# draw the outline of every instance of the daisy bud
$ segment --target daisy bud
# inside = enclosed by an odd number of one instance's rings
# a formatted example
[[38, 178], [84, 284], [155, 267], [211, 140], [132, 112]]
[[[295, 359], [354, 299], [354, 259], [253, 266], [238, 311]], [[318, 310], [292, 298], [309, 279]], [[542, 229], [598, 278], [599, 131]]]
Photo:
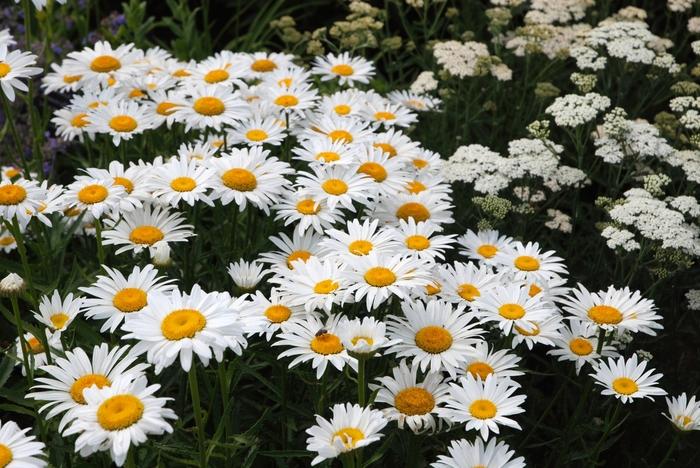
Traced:
[[163, 268], [170, 266], [173, 263], [171, 257], [171, 250], [167, 242], [162, 241], [158, 241], [149, 248], [152, 262], [156, 267]]
[[10, 273], [1, 280], [0, 281], [0, 294], [4, 296], [13, 296], [18, 295], [26, 288], [26, 284], [22, 277], [15, 273]]

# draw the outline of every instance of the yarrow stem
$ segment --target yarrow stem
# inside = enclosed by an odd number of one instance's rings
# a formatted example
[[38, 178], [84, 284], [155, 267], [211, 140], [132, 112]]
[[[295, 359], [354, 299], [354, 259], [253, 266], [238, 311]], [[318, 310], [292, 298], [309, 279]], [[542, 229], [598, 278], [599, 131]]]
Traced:
[[202, 414], [196, 367], [193, 362], [188, 374], [190, 390], [192, 401], [195, 420], [197, 428], [198, 448], [199, 454], [200, 468], [206, 468], [207, 464], [206, 459], [206, 453], [204, 447], [204, 424]]

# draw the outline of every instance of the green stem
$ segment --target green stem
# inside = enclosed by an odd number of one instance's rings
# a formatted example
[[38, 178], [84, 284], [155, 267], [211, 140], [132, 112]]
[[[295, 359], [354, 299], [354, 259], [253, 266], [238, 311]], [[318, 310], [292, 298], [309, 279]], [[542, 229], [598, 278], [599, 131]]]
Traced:
[[596, 444], [593, 450], [593, 458], [591, 466], [597, 466], [599, 456], [603, 442], [607, 439], [612, 429], [616, 424], [617, 417], [622, 404], [616, 401], [614, 403], [615, 407], [614, 408], [613, 413], [609, 421], [610, 422], [606, 421], [606, 427], [602, 435]]
[[19, 158], [19, 163], [13, 154], [11, 157], [14, 165], [19, 167], [20, 165], [23, 170], [23, 178], [31, 179], [30, 169], [24, 156], [24, 149], [21, 140], [17, 131], [12, 113], [12, 109], [8, 100], [4, 93], [0, 93], [0, 101], [2, 102], [3, 112], [13, 138], [17, 147], [17, 154]]
[[196, 369], [196, 365], [192, 363], [188, 376], [195, 420], [197, 428], [198, 447], [200, 463], [199, 464], [200, 468], [206, 468], [207, 464], [206, 459], [206, 453], [204, 447], [204, 425], [202, 417], [201, 403], [200, 399], [197, 375]]
[[24, 335], [24, 329], [20, 314], [19, 306], [17, 297], [14, 293], [10, 298], [14, 315], [14, 319], [19, 339], [23, 364], [29, 383], [30, 388], [33, 383], [33, 372], [29, 360], [29, 347]]
[[666, 464], [679, 442], [681, 433], [679, 430], [676, 430], [673, 440], [668, 449], [664, 457], [660, 463], [657, 468], [663, 468]]
[[367, 402], [366, 401], [366, 363], [367, 359], [363, 357], [358, 357], [358, 377], [357, 381], [358, 393], [358, 401], [361, 406], [365, 406]]
[[135, 447], [131, 446], [128, 451], [127, 455], [126, 464], [125, 463], [126, 468], [136, 468], [135, 457], [134, 453], [135, 451]]
[[98, 217], [95, 220], [96, 239], [97, 253], [98, 261], [100, 265], [105, 265], [105, 253], [102, 241], [102, 226]]
[[599, 331], [598, 341], [597, 346], [596, 352], [600, 357], [600, 355], [602, 351], [606, 335], [606, 330], [601, 327]]
[[23, 270], [24, 279], [27, 283], [28, 287], [28, 293], [31, 299], [32, 304], [35, 306], [37, 305], [34, 294], [35, 291], [34, 286], [31, 269], [29, 264], [26, 247], [23, 234], [20, 228], [16, 216], [11, 223], [7, 219], [5, 222], [6, 226], [14, 238], [17, 245], [17, 249], [20, 255], [20, 258]]

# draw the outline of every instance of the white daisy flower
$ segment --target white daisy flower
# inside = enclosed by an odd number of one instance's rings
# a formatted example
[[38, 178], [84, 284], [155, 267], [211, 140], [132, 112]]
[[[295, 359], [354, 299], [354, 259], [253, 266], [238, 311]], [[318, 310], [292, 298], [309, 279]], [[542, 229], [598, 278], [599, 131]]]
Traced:
[[362, 256], [367, 255], [371, 252], [389, 255], [396, 253], [396, 248], [392, 234], [389, 230], [377, 228], [380, 221], [367, 219], [361, 223], [356, 219], [347, 221], [345, 230], [329, 229], [325, 232], [326, 238], [324, 238], [320, 244], [325, 255], [334, 255], [343, 258], [347, 256]]
[[267, 86], [263, 88], [261, 93], [264, 100], [272, 106], [275, 111], [282, 114], [295, 115], [303, 118], [306, 112], [314, 106], [317, 99], [317, 91], [309, 84], [298, 84], [290, 87]]
[[[44, 365], [48, 362], [48, 358], [44, 344], [42, 341], [31, 333], [28, 332], [23, 335], [23, 341], [18, 336], [15, 341], [15, 351], [17, 359], [16, 365], [21, 366], [22, 375], [25, 376], [27, 370], [24, 365], [24, 361], [25, 353], [28, 360], [29, 365], [31, 369], [36, 369]], [[51, 355], [55, 357], [55, 354], [63, 352], [60, 336], [60, 332], [51, 333], [48, 329], [44, 329], [46, 339]]]
[[444, 252], [451, 249], [451, 245], [453, 242], [454, 235], [437, 235], [434, 233], [440, 229], [430, 221], [424, 222], [416, 222], [413, 218], [409, 218], [408, 221], [400, 220], [398, 228], [394, 227], [390, 228], [396, 242], [397, 248], [397, 252], [428, 262], [433, 262], [437, 259], [444, 260]]
[[458, 246], [461, 247], [459, 253], [471, 259], [476, 260], [488, 265], [494, 265], [495, 261], [495, 257], [498, 252], [509, 250], [513, 248], [513, 238], [501, 234], [497, 231], [493, 230], [480, 231], [476, 232], [468, 229], [465, 234], [457, 239]]
[[36, 64], [37, 56], [29, 52], [22, 52], [18, 50], [8, 51], [8, 44], [0, 43], [0, 88], [9, 101], [14, 101], [15, 97], [15, 88], [20, 91], [24, 92], [28, 92], [28, 87], [22, 80], [28, 79], [32, 76], [40, 74], [43, 70], [41, 68], [30, 66]]
[[272, 85], [285, 88], [306, 84], [310, 81], [311, 75], [307, 70], [291, 63], [282, 68], [277, 68], [270, 72], [263, 75], [263, 82], [266, 85]]
[[408, 194], [400, 193], [381, 198], [374, 214], [372, 214], [384, 222], [397, 226], [400, 220], [406, 221], [411, 217], [417, 222], [430, 220], [439, 226], [455, 222], [454, 221], [451, 210], [453, 207], [450, 203], [441, 197], [424, 192], [417, 194]]
[[187, 101], [179, 90], [164, 90], [160, 89], [153, 91], [149, 90], [148, 95], [150, 100], [144, 103], [150, 114], [153, 120], [153, 128], [158, 128], [165, 123], [169, 130], [177, 119], [176, 109], [187, 106]]
[[209, 361], [213, 357], [220, 363], [223, 359], [224, 351], [229, 348], [240, 354], [240, 343], [244, 342], [242, 326], [237, 315], [230, 310], [227, 303], [221, 301], [219, 294], [205, 292], [196, 284], [189, 294], [176, 289], [166, 295], [158, 292], [151, 292], [148, 297], [148, 304], [137, 314], [128, 316], [122, 328], [127, 332], [123, 339], [134, 339], [139, 341], [134, 346], [134, 350], [137, 354], [146, 353], [147, 360], [155, 366], [155, 373], [159, 374], [163, 369], [172, 365], [178, 357], [183, 370], [188, 372], [192, 365], [193, 354], [197, 355], [205, 367], [209, 365]]
[[556, 313], [551, 304], [542, 300], [540, 296], [530, 297], [528, 293], [529, 288], [516, 284], [506, 284], [489, 290], [474, 300], [472, 304], [475, 313], [482, 323], [495, 322], [505, 335], [510, 335], [515, 326], [527, 332], [533, 332], [537, 330], [537, 323], [547, 319]]
[[233, 91], [227, 87], [212, 85], [186, 86], [183, 91], [187, 105], [175, 108], [174, 114], [176, 121], [184, 123], [186, 132], [193, 128], [201, 130], [212, 128], [218, 131], [224, 126], [232, 126], [238, 121], [248, 117], [249, 113], [248, 106], [237, 91]]
[[264, 317], [266, 321], [266, 326], [260, 333], [265, 333], [267, 341], [287, 323], [295, 322], [305, 319], [307, 314], [303, 305], [294, 305], [290, 299], [280, 293], [278, 289], [272, 288], [268, 297], [258, 290], [251, 297], [252, 302], [248, 306], [250, 313], [260, 315]]
[[17, 248], [17, 244], [16, 240], [12, 234], [5, 227], [0, 225], [0, 249], [5, 253], [9, 253]]
[[42, 78], [42, 86], [46, 95], [57, 91], [62, 93], [75, 92], [82, 87], [82, 76], [71, 74], [70, 70], [75, 68], [76, 65], [72, 59], [66, 59], [60, 64], [51, 62], [50, 66], [52, 71], [45, 74]]
[[388, 93], [386, 97], [390, 102], [402, 105], [415, 111], [421, 112], [434, 110], [438, 109], [442, 102], [440, 99], [424, 94], [419, 94], [406, 90], [395, 90]]
[[561, 314], [554, 313], [544, 320], [532, 320], [528, 321], [529, 327], [527, 328], [514, 325], [512, 329], [512, 336], [511, 347], [515, 349], [519, 344], [524, 343], [530, 351], [533, 349], [534, 345], [538, 344], [552, 347], [556, 346], [555, 341], [561, 338], [560, 328], [564, 327]]
[[418, 155], [414, 156], [410, 158], [410, 167], [417, 173], [421, 173], [439, 174], [444, 166], [444, 161], [438, 153], [422, 148], [418, 148]]
[[520, 430], [521, 426], [510, 417], [524, 412], [522, 405], [526, 399], [525, 395], [514, 395], [518, 388], [510, 379], [500, 379], [493, 375], [488, 375], [484, 381], [468, 373], [465, 377], [460, 378], [459, 382], [450, 384], [449, 396], [446, 401], [446, 406], [438, 409], [438, 415], [454, 423], [466, 423], [465, 430], [477, 430], [483, 439], [487, 440], [489, 432], [500, 433], [499, 426], [507, 426]]
[[325, 200], [331, 210], [339, 205], [355, 213], [354, 201], [366, 206], [370, 203], [369, 199], [374, 195], [375, 185], [372, 179], [363, 174], [359, 173], [354, 169], [341, 166], [333, 167], [312, 167], [313, 174], [306, 172], [297, 172], [296, 184], [316, 199]]
[[207, 193], [213, 185], [214, 171], [200, 164], [196, 161], [185, 158], [173, 158], [167, 163], [154, 169], [147, 182], [147, 186], [153, 198], [159, 202], [176, 207], [183, 201], [191, 206], [200, 201], [212, 207], [214, 203]]
[[334, 141], [322, 136], [318, 136], [302, 141], [292, 149], [295, 159], [307, 162], [311, 166], [319, 165], [324, 166], [345, 165], [351, 165], [356, 163], [356, 147], [339, 140]]
[[645, 372], [647, 365], [647, 361], [643, 360], [639, 364], [637, 355], [633, 354], [631, 358], [627, 359], [620, 357], [616, 360], [608, 357], [607, 362], [599, 360], [591, 375], [597, 385], [604, 387], [601, 393], [605, 395], [611, 395], [625, 403], [631, 402], [638, 398], [648, 398], [652, 400], [654, 396], [667, 395], [666, 391], [656, 386], [663, 374], [654, 374], [655, 369], [651, 369]]
[[302, 233], [311, 228], [320, 233], [331, 227], [343, 217], [340, 211], [330, 209], [325, 199], [315, 198], [306, 191], [299, 190], [293, 193], [287, 193], [281, 201], [272, 208], [277, 211], [275, 220], [284, 220], [284, 226], [296, 224], [295, 228], [298, 232]]
[[448, 448], [449, 456], [445, 455], [439, 455], [438, 460], [430, 465], [433, 468], [450, 468], [475, 467], [494, 468], [525, 468], [526, 465], [523, 457], [513, 458], [515, 453], [505, 442], [499, 442], [494, 438], [490, 439], [486, 445], [480, 438], [476, 438], [473, 443], [465, 439], [453, 440]]
[[248, 73], [251, 78], [263, 78], [266, 74], [278, 69], [287, 68], [292, 64], [293, 55], [281, 53], [254, 52], [256, 53], [243, 55], [241, 66]]
[[456, 374], [456, 369], [463, 367], [468, 353], [474, 344], [478, 342], [483, 331], [472, 322], [472, 316], [465, 313], [462, 305], [455, 308], [447, 302], [436, 300], [428, 301], [426, 305], [421, 301], [417, 300], [412, 302], [402, 302], [401, 307], [405, 317], [391, 315], [387, 317], [387, 325], [390, 338], [400, 341], [390, 348], [389, 352], [397, 353], [397, 357], [412, 357], [414, 365], [419, 365], [422, 371], [438, 372], [447, 371], [453, 378]]
[[374, 102], [369, 101], [360, 113], [363, 119], [371, 123], [377, 128], [382, 126], [390, 128], [394, 126], [403, 127], [408, 127], [417, 121], [417, 115], [404, 106], [399, 104], [395, 104], [385, 99], [380, 99]]
[[252, 292], [260, 282], [271, 272], [268, 270], [264, 270], [264, 266], [255, 261], [250, 262], [240, 259], [238, 262], [229, 264], [227, 271], [236, 286], [244, 292]]
[[525, 374], [518, 370], [518, 363], [522, 360], [519, 356], [510, 353], [509, 350], [495, 350], [485, 341], [479, 341], [467, 352], [465, 365], [459, 368], [461, 375], [471, 374], [475, 378], [479, 378], [484, 381], [490, 374], [501, 379], [512, 379], [515, 386], [521, 386], [514, 381], [514, 378]]
[[389, 340], [386, 336], [386, 324], [371, 317], [357, 318], [351, 320], [344, 316], [339, 323], [339, 335], [344, 346], [350, 354], [355, 356], [360, 355], [367, 357], [371, 357], [380, 350], [395, 344], [397, 340]]
[[490, 290], [499, 285], [498, 279], [498, 275], [494, 274], [492, 268], [485, 266], [478, 266], [473, 263], [454, 262], [452, 265], [448, 264], [441, 265], [438, 271], [438, 281], [440, 284], [440, 291], [437, 293], [439, 297], [453, 303], [472, 306], [474, 301], [485, 294]]
[[325, 56], [317, 56], [314, 60], [314, 65], [311, 72], [320, 76], [322, 81], [329, 81], [337, 78], [340, 85], [344, 85], [353, 86], [357, 83], [367, 84], [375, 73], [375, 67], [371, 62], [361, 57], [352, 57], [347, 51], [337, 55], [330, 53]]
[[381, 410], [388, 421], [397, 421], [398, 426], [401, 430], [407, 425], [409, 429], [415, 433], [419, 433], [427, 431], [435, 432], [439, 426], [440, 419], [436, 417], [438, 406], [444, 403], [449, 389], [440, 372], [429, 372], [419, 383], [418, 378], [419, 366], [415, 363], [408, 367], [406, 360], [400, 360], [399, 366], [392, 368], [392, 376], [387, 376], [375, 379], [380, 384], [371, 384], [370, 389], [377, 392], [374, 402], [379, 405], [383, 403], [389, 406]]
[[81, 81], [92, 88], [96, 88], [116, 82], [120, 82], [136, 76], [140, 73], [142, 67], [135, 63], [141, 52], [134, 48], [134, 43], [123, 44], [115, 49], [106, 41], [98, 41], [93, 48], [86, 47], [82, 50], [69, 53], [68, 58], [74, 60], [68, 70], [72, 75], [81, 75]]
[[218, 149], [213, 147], [207, 142], [197, 142], [193, 143], [182, 143], [177, 151], [177, 158], [190, 160], [205, 164], [215, 157]]
[[566, 276], [567, 270], [561, 257], [554, 256], [555, 252], [551, 251], [542, 252], [538, 243], [528, 242], [526, 245], [517, 241], [508, 249], [497, 252], [493, 260], [498, 267], [500, 271], [506, 271], [512, 274], [516, 281], [524, 281], [532, 283], [540, 282], [544, 282], [555, 277]]
[[75, 297], [70, 292], [63, 300], [58, 290], [54, 290], [52, 296], [42, 296], [39, 303], [39, 312], [33, 312], [35, 319], [48, 327], [53, 331], [64, 331], [81, 311], [83, 303], [83, 298]]
[[21, 429], [14, 421], [0, 421], [0, 466], [11, 468], [42, 468], [48, 466], [44, 452], [45, 447], [44, 443], [35, 440], [35, 436], [27, 435], [32, 428]]
[[107, 276], [97, 276], [97, 281], [88, 287], [81, 287], [80, 290], [89, 296], [84, 301], [84, 308], [86, 317], [98, 320], [106, 319], [99, 332], [104, 332], [108, 330], [112, 333], [117, 329], [127, 315], [141, 312], [148, 302], [148, 295], [155, 292], [166, 293], [176, 288], [172, 283], [176, 280], [158, 277], [158, 271], [151, 265], [147, 265], [142, 269], [136, 265], [127, 277], [117, 270], [104, 265]]
[[334, 114], [340, 117], [351, 116], [358, 117], [360, 110], [365, 106], [365, 100], [362, 94], [353, 89], [338, 91], [330, 95], [324, 96], [318, 106], [317, 111], [323, 115], [328, 114]]
[[403, 190], [406, 185], [410, 180], [407, 172], [403, 170], [403, 165], [400, 160], [392, 157], [381, 149], [365, 145], [356, 155], [356, 160], [358, 165], [356, 169], [358, 173], [366, 175], [372, 179], [376, 185], [376, 191], [384, 195], [391, 196]]
[[259, 115], [254, 115], [251, 119], [247, 119], [237, 123], [234, 126], [228, 134], [229, 140], [232, 144], [237, 144], [242, 143], [251, 146], [257, 146], [267, 144], [275, 146], [279, 146], [284, 140], [286, 136], [284, 125], [280, 125], [280, 121], [277, 117], [271, 116], [264, 117]]
[[672, 422], [679, 430], [684, 431], [700, 430], [700, 402], [696, 401], [696, 397], [692, 396], [688, 399], [685, 392], [678, 397], [666, 398], [666, 402], [668, 407], [668, 415], [663, 415]]
[[173, 410], [164, 407], [170, 398], [154, 397], [155, 392], [161, 387], [157, 384], [148, 386], [145, 375], [132, 380], [124, 379], [118, 380], [111, 385], [100, 388], [93, 386], [82, 391], [86, 404], [76, 409], [75, 414], [76, 418], [66, 431], [65, 435], [79, 434], [75, 442], [75, 448], [84, 457], [97, 452], [109, 450], [111, 458], [118, 467], [123, 465], [131, 445], [137, 446], [146, 441], [148, 435], [159, 435], [172, 432], [173, 428], [167, 419], [178, 419]]
[[313, 257], [318, 257], [321, 253], [320, 243], [323, 237], [311, 230], [301, 233], [295, 230], [291, 238], [284, 233], [280, 233], [279, 237], [271, 235], [270, 240], [280, 251], [267, 252], [260, 254], [261, 262], [271, 264], [273, 269], [283, 271], [294, 268], [293, 262], [298, 261], [307, 261]]
[[100, 106], [89, 111], [87, 117], [89, 124], [89, 129], [97, 133], [106, 133], [112, 136], [113, 145], [118, 146], [122, 140], [130, 140], [134, 136], [154, 127], [154, 119], [145, 107], [141, 106], [135, 102], [120, 100], [118, 101], [110, 101], [104, 106]]
[[146, 204], [142, 208], [132, 212], [124, 214], [121, 220], [108, 220], [103, 231], [103, 245], [113, 245], [120, 246], [115, 253], [119, 254], [131, 250], [136, 254], [140, 253], [143, 249], [151, 247], [160, 242], [170, 243], [175, 242], [186, 242], [188, 238], [194, 236], [192, 225], [182, 224], [186, 220], [180, 212], [171, 212], [165, 207]]
[[75, 419], [75, 410], [86, 403], [83, 392], [86, 388], [95, 387], [100, 388], [111, 385], [115, 381], [124, 379], [128, 380], [133, 379], [143, 374], [148, 365], [141, 363], [136, 363], [137, 357], [129, 352], [129, 346], [114, 347], [110, 350], [107, 343], [94, 347], [90, 357], [83, 349], [78, 347], [66, 352], [64, 357], [56, 357], [52, 365], [45, 365], [40, 368], [48, 376], [35, 378], [36, 384], [27, 396], [36, 400], [46, 402], [39, 411], [43, 413], [48, 410], [45, 418], [51, 418], [63, 414], [58, 427], [59, 434], [71, 422]]
[[93, 167], [84, 169], [88, 176], [94, 179], [103, 180], [112, 178], [115, 185], [121, 185], [124, 189], [125, 193], [120, 203], [119, 208], [120, 213], [132, 211], [137, 207], [142, 207], [142, 202], [150, 198], [150, 193], [146, 181], [150, 176], [149, 171], [144, 171], [142, 166], [133, 163], [126, 169], [120, 161], [111, 161], [107, 169]]
[[400, 131], [391, 128], [385, 132], [378, 134], [373, 137], [372, 146], [380, 150], [391, 158], [397, 157], [404, 162], [409, 161], [416, 157], [420, 154], [420, 147], [418, 143], [414, 142]]
[[22, 227], [26, 226], [29, 222], [33, 213], [37, 211], [46, 195], [46, 192], [36, 181], [20, 178], [13, 181], [6, 179], [0, 181], [0, 218], [10, 221], [16, 217], [18, 224]]
[[594, 325], [574, 319], [571, 319], [568, 327], [562, 327], [559, 331], [561, 337], [555, 340], [556, 349], [550, 350], [547, 354], [557, 357], [558, 361], [569, 361], [575, 363], [576, 373], [578, 375], [582, 367], [587, 363], [595, 364], [598, 359], [603, 356], [618, 356], [619, 354], [614, 346], [604, 345], [599, 354], [597, 351], [598, 346], [597, 329]]
[[50, 120], [56, 127], [56, 136], [66, 141], [71, 141], [77, 138], [79, 142], [84, 142], [84, 135], [91, 139], [89, 140], [94, 140], [96, 129], [90, 125], [87, 112], [81, 109], [70, 106], [66, 108], [59, 109], [54, 112], [54, 117]]
[[352, 117], [340, 117], [332, 114], [330, 115], [323, 115], [311, 121], [307, 127], [300, 136], [300, 140], [314, 139], [323, 136], [334, 142], [340, 142], [348, 144], [353, 143], [369, 143], [373, 137], [372, 131], [367, 123], [358, 118]]
[[357, 360], [349, 355], [342, 343], [339, 333], [339, 324], [340, 316], [329, 315], [325, 322], [315, 315], [309, 314], [304, 320], [286, 324], [278, 338], [272, 345], [277, 346], [285, 346], [290, 347], [279, 354], [278, 358], [294, 356], [288, 368], [291, 368], [301, 363], [311, 361], [312, 368], [316, 370], [316, 378], [321, 379], [329, 363], [341, 372], [346, 365], [357, 371]]
[[226, 51], [222, 51], [200, 62], [192, 71], [189, 80], [193, 84], [226, 86], [230, 88], [239, 80], [246, 77], [248, 75], [247, 71], [243, 68], [242, 59], [239, 55]]

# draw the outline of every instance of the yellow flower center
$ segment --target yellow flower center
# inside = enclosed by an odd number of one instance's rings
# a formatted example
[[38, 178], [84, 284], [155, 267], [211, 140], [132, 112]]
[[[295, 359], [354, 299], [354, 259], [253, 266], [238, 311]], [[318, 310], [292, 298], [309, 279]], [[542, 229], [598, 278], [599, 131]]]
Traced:
[[4, 62], [0, 62], [0, 78], [3, 78], [9, 74], [12, 69], [10, 65]]
[[222, 114], [225, 110], [225, 106], [223, 101], [215, 97], [202, 97], [197, 99], [194, 103], [193, 108], [196, 112], [202, 115], [209, 116], [214, 116]]
[[310, 347], [315, 353], [323, 355], [328, 355], [341, 353], [344, 349], [340, 340], [339, 337], [331, 333], [323, 333], [314, 337], [310, 343]]
[[305, 199], [298, 202], [296, 206], [298, 212], [305, 215], [313, 215], [317, 214], [320, 210], [320, 204], [318, 204], [312, 199]]
[[81, 75], [64, 75], [63, 78], [63, 82], [66, 84], [71, 84], [76, 82], [80, 80], [82, 77]]
[[440, 293], [442, 290], [441, 284], [434, 282], [435, 283], [428, 284], [426, 287], [426, 294], [431, 296]]
[[336, 64], [338, 65], [334, 65], [331, 69], [331, 72], [337, 75], [344, 76], [348, 76], [353, 75], [354, 71], [353, 67], [347, 64]]
[[27, 340], [27, 346], [29, 347], [28, 351], [35, 355], [40, 354], [44, 352], [44, 348], [43, 345], [40, 340], [39, 341], [36, 337], [32, 337]]
[[362, 256], [367, 255], [373, 249], [373, 245], [370, 241], [364, 240], [355, 240], [348, 245], [349, 252], [355, 255]]
[[633, 380], [629, 378], [625, 377], [619, 377], [614, 379], [612, 383], [612, 387], [617, 393], [625, 395], [631, 395], [635, 393], [639, 390], [637, 383]]
[[102, 185], [96, 184], [92, 184], [84, 187], [78, 192], [77, 197], [79, 201], [85, 204], [92, 204], [99, 203], [103, 201], [107, 198], [108, 194], [108, 190]]
[[13, 236], [7, 235], [8, 236], [4, 236], [0, 237], [0, 246], [9, 246], [13, 244], [14, 244], [15, 240]]
[[13, 184], [7, 184], [9, 185], [0, 186], [0, 205], [16, 205], [22, 202], [26, 199], [27, 195], [27, 191], [22, 186]]
[[278, 80], [277, 83], [280, 87], [284, 87], [288, 88], [292, 86], [293, 80], [291, 77], [287, 77]]
[[289, 319], [292, 313], [291, 308], [281, 305], [272, 305], [265, 310], [264, 314], [269, 321], [273, 323], [280, 323], [285, 321]]
[[419, 181], [415, 180], [408, 182], [406, 186], [408, 192], [413, 194], [417, 194], [423, 191], [427, 190], [427, 188], [424, 184]]
[[534, 271], [538, 270], [540, 266], [540, 262], [535, 257], [524, 255], [525, 256], [520, 256], [515, 259], [514, 262], [515, 267], [522, 271]]
[[127, 115], [120, 115], [110, 118], [109, 125], [114, 131], [121, 132], [131, 132], [137, 128], [138, 124], [136, 120], [132, 117]]
[[192, 74], [188, 71], [184, 69], [178, 69], [172, 73], [172, 76], [179, 78], [187, 77], [191, 75]]
[[133, 183], [128, 179], [123, 177], [117, 176], [118, 177], [114, 177], [114, 184], [117, 185], [124, 187], [125, 191], [129, 194], [133, 191], [134, 187]]
[[[0, 443], [0, 468], [4, 468], [10, 464], [13, 459], [13, 454], [9, 447], [5, 445]], [[2, 71], [0, 68], [0, 72]]]
[[327, 163], [336, 161], [340, 159], [340, 155], [338, 153], [328, 151], [330, 152], [319, 152], [316, 156], [316, 160], [325, 162]]
[[354, 448], [358, 442], [364, 439], [364, 433], [360, 430], [356, 428], [350, 427], [345, 427], [334, 433], [333, 436], [332, 442], [334, 442], [336, 438], [340, 439], [345, 448], [350, 449]]
[[103, 429], [110, 431], [115, 431], [125, 429], [131, 426], [137, 422], [142, 418], [144, 411], [144, 406], [140, 399], [130, 394], [121, 394], [109, 398], [100, 404], [97, 411], [97, 418], [98, 422]]
[[415, 342], [418, 347], [424, 351], [431, 354], [438, 354], [447, 350], [451, 347], [453, 340], [452, 336], [449, 331], [442, 327], [433, 325], [421, 328], [415, 335]]
[[141, 98], [145, 96], [145, 94], [141, 89], [135, 88], [131, 90], [131, 91], [129, 94], [129, 98]]
[[87, 118], [87, 114], [82, 112], [77, 114], [72, 118], [70, 122], [72, 126], [77, 128], [81, 128], [89, 124], [89, 122]]
[[350, 113], [352, 109], [349, 105], [343, 104], [339, 104], [334, 107], [334, 111], [339, 115], [346, 115]]
[[589, 340], [582, 338], [578, 337], [573, 339], [569, 342], [570, 351], [579, 356], [586, 356], [592, 353], [593, 348]]
[[379, 111], [374, 114], [375, 121], [376, 120], [383, 121], [394, 120], [396, 119], [396, 115], [390, 112], [384, 111]]
[[495, 246], [491, 244], [483, 244], [477, 248], [476, 251], [479, 255], [487, 259], [493, 258], [496, 254], [498, 252], [498, 248]]
[[322, 183], [322, 188], [325, 192], [329, 194], [338, 196], [346, 193], [348, 189], [348, 185], [344, 181], [340, 179], [328, 179]]
[[329, 138], [333, 141], [343, 141], [347, 143], [353, 143], [353, 137], [351, 133], [345, 130], [338, 129], [332, 131], [327, 134]]
[[112, 301], [113, 306], [122, 312], [127, 313], [137, 312], [147, 305], [147, 296], [146, 292], [138, 288], [124, 288], [115, 294]]
[[250, 129], [246, 134], [246, 138], [251, 141], [258, 142], [263, 141], [268, 138], [268, 135], [264, 130], [260, 129]]
[[132, 230], [129, 236], [130, 241], [135, 244], [146, 245], [151, 245], [163, 239], [165, 234], [158, 228], [154, 226], [147, 225], [143, 225], [137, 227]]
[[174, 190], [178, 192], [188, 192], [193, 190], [197, 185], [196, 181], [190, 177], [182, 176], [183, 177], [178, 177], [172, 180], [169, 186]]
[[531, 284], [529, 288], [528, 295], [531, 297], [533, 297], [542, 292], [542, 288], [541, 288], [535, 284]]
[[54, 329], [58, 330], [63, 329], [65, 325], [69, 319], [69, 316], [63, 312], [59, 312], [50, 316], [50, 320], [54, 328]]
[[364, 277], [365, 282], [371, 286], [376, 287], [385, 287], [390, 285], [394, 283], [397, 279], [395, 274], [390, 269], [383, 267], [372, 267], [365, 272]]
[[365, 162], [357, 169], [357, 173], [361, 173], [369, 176], [373, 178], [377, 182], [382, 182], [388, 177], [388, 173], [384, 167], [381, 164], [373, 162]]
[[100, 73], [106, 73], [111, 72], [117, 70], [121, 68], [121, 64], [119, 60], [115, 57], [107, 55], [101, 55], [92, 60], [90, 67], [92, 71]]
[[479, 377], [484, 381], [487, 377], [495, 371], [488, 363], [476, 361], [468, 365], [467, 371], [475, 377]]
[[416, 169], [422, 169], [428, 166], [428, 161], [425, 161], [427, 160], [416, 158], [418, 159], [413, 159], [412, 162], [413, 164]]
[[20, 170], [14, 167], [9, 167], [5, 172], [5, 176], [10, 179], [11, 179], [21, 174]]
[[410, 218], [412, 218], [417, 222], [427, 221], [430, 217], [430, 213], [428, 209], [422, 204], [417, 202], [409, 202], [402, 205], [397, 209], [396, 213], [396, 217], [405, 221], [406, 221]]
[[374, 142], [373, 147], [381, 149], [384, 153], [389, 154], [390, 157], [393, 157], [397, 155], [397, 151], [393, 145], [386, 143], [375, 143]]
[[156, 108], [156, 113], [160, 115], [167, 116], [171, 115], [175, 110], [176, 107], [179, 107], [175, 104], [170, 102], [165, 101], [160, 103], [159, 103]]
[[535, 336], [539, 335], [540, 331], [541, 331], [539, 326], [536, 322], [528, 321], [531, 328], [530, 329], [521, 327], [517, 325], [514, 326], [515, 330], [520, 334], [524, 336]]
[[614, 307], [605, 305], [598, 305], [590, 308], [587, 314], [589, 318], [598, 324], [602, 325], [613, 324], [617, 324], [621, 322], [623, 318], [621, 311]]
[[522, 306], [518, 304], [508, 303], [500, 306], [498, 310], [500, 315], [505, 318], [511, 320], [516, 320], [522, 318], [525, 314], [525, 310]]
[[161, 331], [164, 337], [169, 340], [174, 341], [180, 340], [186, 338], [192, 338], [206, 326], [206, 319], [202, 313], [195, 309], [178, 309], [169, 313], [163, 320], [161, 324]]
[[374, 342], [373, 338], [365, 336], [356, 336], [351, 339], [351, 343], [356, 346], [360, 341], [364, 341], [367, 345], [371, 346], [375, 343]]
[[255, 175], [249, 170], [241, 168], [234, 168], [225, 172], [221, 177], [223, 184], [230, 189], [243, 192], [253, 191], [257, 186], [257, 180]]
[[468, 283], [462, 283], [457, 288], [457, 292], [460, 297], [467, 301], [473, 301], [477, 297], [481, 296], [480, 292], [478, 288], [472, 284]]
[[431, 244], [429, 239], [427, 237], [420, 235], [413, 235], [406, 238], [405, 243], [409, 249], [421, 251], [429, 248]]
[[686, 415], [679, 415], [675, 418], [678, 423], [678, 424], [684, 427], [690, 426], [689, 425], [693, 422], [692, 418]]
[[469, 407], [469, 411], [472, 416], [478, 419], [484, 420], [493, 418], [496, 414], [497, 408], [495, 404], [489, 400], [483, 399], [477, 399], [472, 402]]
[[422, 415], [426, 414], [433, 410], [435, 403], [433, 395], [425, 389], [418, 387], [409, 387], [398, 392], [394, 398], [394, 407], [401, 413], [409, 416]]
[[324, 295], [329, 294], [337, 290], [339, 286], [338, 282], [334, 281], [331, 279], [326, 279], [317, 283], [314, 287], [314, 293]]
[[95, 385], [99, 388], [112, 385], [107, 377], [101, 374], [86, 374], [77, 379], [71, 386], [69, 392], [73, 400], [77, 403], [82, 405], [86, 404], [83, 394], [83, 390], [91, 387]]
[[306, 262], [311, 256], [311, 252], [304, 250], [298, 250], [291, 253], [287, 258], [286, 262], [289, 269], [293, 269], [292, 262], [299, 260]]
[[251, 64], [251, 69], [256, 72], [269, 72], [277, 68], [277, 66], [272, 60], [266, 59], [258, 59]]
[[293, 95], [282, 95], [277, 97], [274, 101], [275, 104], [284, 107], [291, 107], [295, 106], [299, 103], [299, 99]]
[[208, 72], [204, 77], [205, 81], [210, 84], [218, 83], [226, 80], [229, 78], [229, 74], [226, 70], [220, 69], [216, 69]]

